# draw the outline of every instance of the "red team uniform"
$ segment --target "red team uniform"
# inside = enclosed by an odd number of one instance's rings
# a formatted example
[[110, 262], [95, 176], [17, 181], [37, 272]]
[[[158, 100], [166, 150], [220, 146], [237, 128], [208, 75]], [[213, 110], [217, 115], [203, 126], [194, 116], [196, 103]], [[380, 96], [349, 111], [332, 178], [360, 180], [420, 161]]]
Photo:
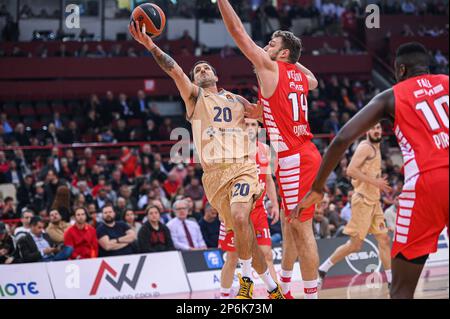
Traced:
[[449, 97], [449, 77], [444, 75], [421, 75], [402, 81], [393, 87], [395, 99], [395, 114], [394, 131], [403, 155], [405, 180], [403, 190], [399, 197], [399, 206], [397, 214], [395, 235], [392, 250], [392, 258], [400, 253], [408, 259], [414, 259], [435, 252], [437, 248], [438, 238], [445, 226], [449, 227]]
[[[269, 166], [270, 165], [267, 145], [257, 142], [256, 162], [258, 171], [259, 181], [260, 184], [264, 185], [264, 192], [255, 204], [255, 207], [251, 213], [250, 216], [256, 235], [257, 242], [259, 246], [271, 246], [271, 238], [269, 226], [268, 224], [267, 213], [263, 203], [266, 192], [266, 182], [267, 174], [271, 174]], [[219, 237], [219, 248], [225, 251], [235, 251], [234, 232], [232, 231], [227, 232], [223, 223], [221, 223]]]
[[[259, 98], [263, 108], [263, 121], [273, 148], [278, 154], [278, 160], [277, 179], [285, 215], [288, 216], [310, 189], [316, 176], [321, 163], [321, 157], [316, 147], [311, 141], [312, 137], [308, 121], [307, 95], [309, 90], [307, 77], [293, 64], [277, 61], [279, 69], [279, 78], [277, 87], [273, 95], [269, 98], [264, 98], [259, 91]], [[301, 223], [314, 217], [314, 205], [307, 209], [303, 210], [299, 217]]]

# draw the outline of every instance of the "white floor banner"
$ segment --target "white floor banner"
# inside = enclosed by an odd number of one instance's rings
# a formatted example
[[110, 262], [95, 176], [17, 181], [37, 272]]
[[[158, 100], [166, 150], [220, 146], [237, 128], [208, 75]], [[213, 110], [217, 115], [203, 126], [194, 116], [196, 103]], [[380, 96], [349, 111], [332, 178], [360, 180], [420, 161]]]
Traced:
[[130, 255], [115, 257], [48, 263], [48, 270], [56, 298], [61, 299], [84, 298], [117, 298], [123, 299], [154, 298], [164, 294], [189, 292], [190, 290], [180, 253], [176, 252], [166, 252], [141, 255]]
[[0, 265], [0, 299], [53, 299], [54, 297], [47, 272], [46, 263], [34, 263], [31, 264]]

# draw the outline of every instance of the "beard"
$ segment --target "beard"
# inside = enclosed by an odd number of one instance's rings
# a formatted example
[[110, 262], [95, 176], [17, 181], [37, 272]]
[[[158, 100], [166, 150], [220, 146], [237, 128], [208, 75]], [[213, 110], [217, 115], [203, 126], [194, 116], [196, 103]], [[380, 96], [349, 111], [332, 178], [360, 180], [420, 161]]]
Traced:
[[369, 139], [371, 143], [376, 144], [380, 143], [382, 140], [382, 136], [378, 137], [373, 137], [370, 135], [368, 135]]
[[109, 225], [110, 224], [114, 223], [114, 218], [110, 217], [108, 217], [104, 219], [104, 222]]

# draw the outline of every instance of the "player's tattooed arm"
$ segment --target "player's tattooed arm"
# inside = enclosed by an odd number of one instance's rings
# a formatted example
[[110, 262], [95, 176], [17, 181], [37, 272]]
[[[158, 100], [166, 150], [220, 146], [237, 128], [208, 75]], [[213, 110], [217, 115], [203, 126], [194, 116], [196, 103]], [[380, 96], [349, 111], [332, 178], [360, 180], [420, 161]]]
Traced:
[[158, 64], [164, 71], [168, 73], [172, 72], [177, 64], [176, 64], [175, 60], [166, 53], [161, 50], [160, 48], [155, 45], [153, 49], [150, 50], [154, 58]]
[[129, 30], [134, 39], [149, 50], [160, 67], [174, 80], [179, 91], [188, 108], [195, 104], [199, 92], [199, 88], [191, 82], [191, 81], [174, 59], [160, 49], [146, 33], [145, 28], [145, 24], [143, 25], [142, 30], [137, 27], [136, 23], [130, 23]]

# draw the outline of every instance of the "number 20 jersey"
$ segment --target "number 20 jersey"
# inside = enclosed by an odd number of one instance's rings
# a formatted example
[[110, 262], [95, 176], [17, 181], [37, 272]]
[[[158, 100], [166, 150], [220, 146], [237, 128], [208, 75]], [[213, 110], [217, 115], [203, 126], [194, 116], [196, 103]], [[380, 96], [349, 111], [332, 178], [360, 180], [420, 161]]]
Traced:
[[259, 99], [263, 108], [263, 118], [265, 127], [267, 130], [271, 144], [276, 152], [281, 153], [289, 150], [292, 151], [297, 149], [306, 142], [313, 138], [308, 121], [307, 96], [309, 90], [307, 77], [293, 64], [277, 61], [279, 72], [279, 76], [277, 88], [270, 98], [264, 98], [259, 90]]
[[393, 88], [395, 99], [395, 113], [394, 132], [403, 154], [405, 181], [406, 182], [413, 177], [421, 173], [443, 167], [449, 167], [449, 77], [444, 75], [431, 75], [427, 74], [407, 79], [395, 85]]

